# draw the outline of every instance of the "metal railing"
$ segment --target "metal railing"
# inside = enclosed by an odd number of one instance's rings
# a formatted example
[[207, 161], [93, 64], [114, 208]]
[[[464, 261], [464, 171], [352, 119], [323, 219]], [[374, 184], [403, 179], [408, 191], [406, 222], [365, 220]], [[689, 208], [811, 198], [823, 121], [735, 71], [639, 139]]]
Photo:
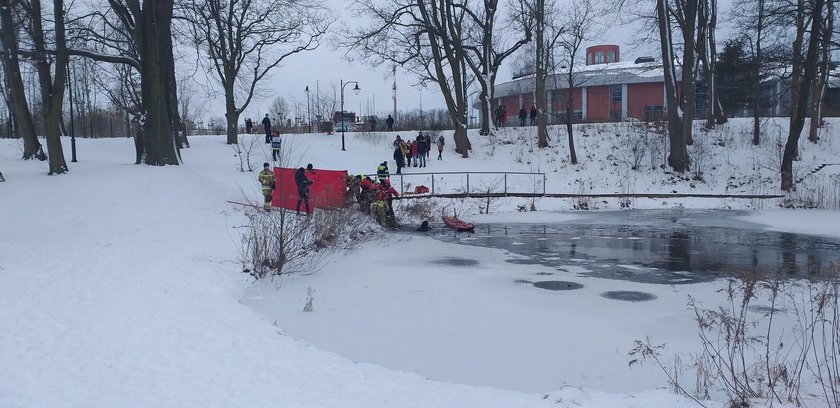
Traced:
[[[415, 196], [420, 197], [424, 196], [455, 197], [459, 196], [468, 197], [472, 195], [491, 196], [544, 196], [546, 192], [546, 173], [510, 172], [433, 172], [413, 173], [403, 172], [402, 174], [390, 173], [391, 186], [398, 187], [400, 195]], [[424, 193], [417, 193], [415, 187], [424, 186], [430, 190]], [[370, 174], [366, 176], [376, 179], [377, 174]]]

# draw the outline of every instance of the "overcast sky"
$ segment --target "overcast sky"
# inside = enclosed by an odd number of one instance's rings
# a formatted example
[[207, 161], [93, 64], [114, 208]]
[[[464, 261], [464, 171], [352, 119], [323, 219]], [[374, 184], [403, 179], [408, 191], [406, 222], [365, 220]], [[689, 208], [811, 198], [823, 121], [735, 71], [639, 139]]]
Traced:
[[[306, 102], [304, 90], [307, 85], [314, 90], [317, 82], [324, 90], [332, 82], [337, 83], [341, 80], [358, 82], [362, 91], [358, 96], [350, 91], [351, 84], [345, 93], [345, 109], [365, 114], [374, 107], [377, 114], [382, 114], [392, 110], [390, 66], [371, 67], [361, 61], [351, 62], [344, 60], [342, 50], [336, 50], [328, 43], [323, 43], [320, 49], [290, 57], [287, 63], [276, 71], [272, 78], [262, 83], [267, 97], [253, 101], [242, 117], [258, 118], [265, 114], [272, 100], [278, 95]], [[397, 97], [399, 110], [417, 109], [421, 106], [425, 109], [446, 107], [438, 90], [433, 87], [420, 90], [410, 85], [416, 80], [397, 67]], [[622, 60], [630, 60], [642, 55], [660, 56], [655, 46], [638, 48], [633, 47], [639, 26], [634, 24], [628, 25], [611, 24], [601, 40], [591, 42], [585, 46], [600, 44], [616, 44], [621, 46]], [[720, 32], [726, 32], [729, 28], [724, 17], [729, 14], [731, 0], [718, 0], [719, 6], [719, 42], [726, 38]], [[223, 116], [223, 97], [212, 98], [208, 113], [209, 118]], [[346, 0], [324, 0], [334, 10], [348, 9], [352, 3]], [[511, 73], [509, 62], [504, 64], [497, 81], [502, 82], [510, 80]], [[557, 0], [562, 4], [568, 4], [569, 0]], [[338, 14], [348, 16], [348, 12]]]

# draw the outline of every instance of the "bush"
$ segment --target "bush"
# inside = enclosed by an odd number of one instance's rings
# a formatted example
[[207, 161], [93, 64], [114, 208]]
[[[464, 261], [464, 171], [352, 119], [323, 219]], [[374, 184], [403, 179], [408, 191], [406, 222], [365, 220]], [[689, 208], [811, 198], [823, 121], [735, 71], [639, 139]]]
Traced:
[[318, 258], [329, 252], [349, 248], [373, 236], [377, 229], [367, 216], [353, 209], [330, 209], [316, 210], [311, 217], [292, 216], [290, 211], [282, 210], [265, 210], [248, 208], [245, 213], [247, 221], [239, 243], [240, 261], [244, 272], [249, 274], [256, 279], [298, 273], [311, 273], [317, 270]]

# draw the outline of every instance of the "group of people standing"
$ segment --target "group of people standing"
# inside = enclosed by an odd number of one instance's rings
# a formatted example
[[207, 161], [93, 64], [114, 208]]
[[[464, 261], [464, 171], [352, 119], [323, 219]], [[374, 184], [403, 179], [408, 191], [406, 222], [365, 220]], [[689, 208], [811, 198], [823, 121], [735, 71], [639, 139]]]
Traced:
[[[530, 118], [530, 125], [532, 126], [536, 125], [536, 119], [538, 114], [538, 110], [535, 105], [532, 105], [529, 113], [523, 104], [518, 115], [520, 126], [526, 126], [526, 119]], [[494, 117], [495, 119], [494, 124], [497, 129], [506, 125], [508, 118], [508, 113], [505, 105], [498, 105], [494, 112]]]
[[[393, 156], [397, 169], [396, 174], [401, 174], [402, 167], [426, 167], [426, 160], [430, 155], [433, 146], [433, 142], [429, 133], [424, 134], [420, 132], [415, 140], [408, 141], [404, 140], [398, 135], [393, 143], [394, 150]], [[442, 160], [442, 154], [445, 142], [443, 136], [440, 136], [436, 142], [438, 150], [438, 160]]]

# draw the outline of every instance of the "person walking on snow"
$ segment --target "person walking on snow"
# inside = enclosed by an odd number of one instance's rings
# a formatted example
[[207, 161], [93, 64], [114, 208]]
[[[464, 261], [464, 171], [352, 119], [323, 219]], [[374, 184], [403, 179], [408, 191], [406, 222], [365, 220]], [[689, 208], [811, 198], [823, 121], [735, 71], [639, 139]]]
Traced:
[[275, 180], [274, 173], [270, 168], [270, 164], [266, 162], [263, 167], [263, 169], [258, 175], [258, 181], [260, 182], [264, 199], [264, 209], [268, 210], [271, 206], [273, 192], [276, 186]]
[[296, 206], [296, 215], [300, 215], [300, 206], [302, 201], [305, 203], [306, 212], [307, 216], [311, 216], [310, 199], [310, 186], [314, 181], [307, 179], [305, 172], [313, 173], [313, 166], [310, 162], [305, 169], [301, 167], [296, 170], [294, 177], [298, 194], [298, 198]]
[[495, 119], [494, 124], [497, 130], [500, 126], [501, 128], [502, 114], [502, 105], [498, 105], [494, 113]]
[[262, 121], [263, 126], [264, 124], [265, 135], [266, 135], [265, 139], [265, 143], [270, 143], [271, 133], [271, 129], [272, 125], [268, 115], [267, 113]]
[[439, 154], [438, 156], [438, 160], [442, 160], [442, 153], [444, 148], [445, 140], [444, 142], [444, 138], [441, 134], [438, 139], [437, 142], [437, 146]]
[[389, 132], [393, 131], [393, 127], [394, 121], [393, 117], [390, 115], [389, 114], [386, 120], [387, 128]]
[[538, 111], [536, 105], [532, 105], [532, 107], [530, 111], [530, 125], [532, 126], [536, 125], [536, 117], [537, 119]]
[[281, 139], [278, 131], [273, 131], [271, 140], [272, 156], [272, 161], [277, 162], [280, 157], [281, 145]]
[[528, 114], [524, 106], [522, 106], [519, 112], [519, 114], [520, 126], [524, 127], [527, 117]]
[[426, 158], [429, 158], [432, 144], [432, 141], [431, 136], [428, 131], [424, 136], [426, 141]]

